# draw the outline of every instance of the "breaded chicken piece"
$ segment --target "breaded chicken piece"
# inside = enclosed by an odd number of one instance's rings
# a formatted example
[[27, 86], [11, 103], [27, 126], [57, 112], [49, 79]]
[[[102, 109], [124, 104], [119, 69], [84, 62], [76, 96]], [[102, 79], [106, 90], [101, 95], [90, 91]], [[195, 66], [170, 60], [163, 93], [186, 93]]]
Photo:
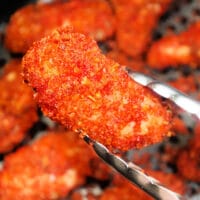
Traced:
[[107, 2], [103, 0], [73, 0], [68, 2], [64, 2], [44, 4], [30, 4], [16, 11], [11, 17], [6, 29], [5, 38], [5, 45], [11, 52], [18, 53], [25, 53], [32, 44], [34, 42], [46, 35], [56, 28], [63, 25], [68, 25], [73, 26], [75, 30], [91, 36], [96, 40], [101, 41], [113, 35], [115, 28], [115, 19], [113, 15], [112, 11]]
[[82, 34], [69, 31], [66, 27], [55, 31], [49, 36], [35, 43], [23, 58], [23, 66], [24, 78], [36, 91], [35, 97], [45, 115], [73, 130], [86, 134], [109, 147], [123, 150], [127, 150], [131, 148], [140, 148], [153, 143], [161, 141], [163, 137], [171, 134], [169, 131], [170, 127], [171, 113], [166, 106], [164, 106], [159, 98], [151, 90], [140, 85], [129, 78], [122, 66], [114, 61], [107, 58], [102, 54], [94, 40]]
[[186, 192], [186, 185], [183, 178], [176, 174], [163, 172], [164, 171], [145, 170], [146, 173], [150, 176], [151, 176], [159, 181], [160, 181], [161, 184], [173, 191], [178, 193], [182, 195]]
[[17, 60], [12, 60], [7, 64], [5, 66], [2, 72], [0, 79], [1, 96], [0, 101], [0, 153], [4, 153], [11, 150], [25, 138], [27, 132], [38, 119], [37, 112], [37, 106], [33, 98], [33, 91], [26, 84], [25, 85], [21, 76], [21, 60]]
[[159, 19], [162, 14], [166, 11], [172, 0], [115, 0], [111, 0], [116, 14], [117, 21], [117, 25], [116, 38], [118, 45], [119, 49], [123, 50], [127, 54], [133, 57], [137, 57], [142, 55], [146, 51], [148, 46], [152, 40], [152, 35], [153, 31], [157, 25]]
[[153, 43], [149, 50], [147, 58], [148, 62], [149, 65], [153, 68], [160, 70], [162, 70], [168, 67], [178, 67], [182, 65], [187, 65], [191, 67], [197, 67], [200, 63], [200, 35], [199, 37], [200, 29], [200, 21], [190, 25], [190, 26], [187, 30], [182, 32], [178, 34], [174, 34], [168, 35]]
[[89, 162], [91, 158], [91, 150], [85, 142], [78, 138], [77, 134], [65, 131], [48, 131], [30, 144], [20, 148], [17, 151], [6, 156], [3, 163], [3, 167], [0, 172], [0, 199], [3, 200], [42, 200], [51, 200], [60, 199], [64, 197], [74, 188], [85, 182], [86, 175], [90, 173]]
[[200, 158], [199, 154], [200, 150], [200, 123], [197, 123], [196, 128], [195, 126], [194, 131], [195, 135], [194, 136], [189, 143], [189, 145], [184, 149], [180, 152], [177, 160], [177, 164], [178, 172], [186, 179], [190, 181], [200, 182]]

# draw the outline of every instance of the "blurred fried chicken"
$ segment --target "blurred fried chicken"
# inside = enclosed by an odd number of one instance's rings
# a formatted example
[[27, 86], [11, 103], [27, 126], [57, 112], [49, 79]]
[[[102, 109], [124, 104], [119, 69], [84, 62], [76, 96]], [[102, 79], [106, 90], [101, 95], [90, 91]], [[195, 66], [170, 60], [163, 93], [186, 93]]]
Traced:
[[186, 30], [178, 34], [172, 34], [168, 35], [153, 43], [148, 53], [147, 60], [148, 58], [148, 64], [153, 68], [160, 70], [162, 70], [168, 67], [178, 67], [182, 65], [187, 65], [193, 68], [198, 66], [200, 63], [200, 35], [199, 37], [200, 29], [200, 22], [197, 22], [193, 24]]
[[106, 1], [102, 0], [71, 0], [73, 1], [55, 3], [43, 4], [30, 4], [16, 11], [11, 17], [6, 29], [5, 40], [5, 45], [11, 52], [18, 53], [25, 53], [35, 40], [36, 41], [51, 32], [51, 31], [60, 26], [67, 25], [73, 26], [75, 30], [91, 36], [96, 40], [100, 41], [104, 40], [109, 37], [111, 37], [115, 29], [115, 20], [111, 9]]
[[0, 172], [0, 200], [19, 200], [17, 199], [26, 200], [52, 200], [59, 199], [66, 196], [71, 190], [85, 181], [85, 176], [90, 173], [89, 162], [91, 158], [91, 150], [87, 144], [85, 143], [74, 133], [64, 131], [56, 132], [52, 131], [46, 133], [30, 144], [20, 148], [19, 150], [6, 156], [4, 160], [3, 167]]
[[33, 93], [31, 89], [27, 85], [23, 83], [23, 80], [21, 76], [21, 60], [14, 59], [10, 61], [5, 67], [2, 72], [0, 79], [1, 96], [0, 101], [0, 153], [4, 153], [11, 150], [25, 138], [27, 132], [38, 119], [37, 112], [37, 107], [35, 102], [33, 99]]

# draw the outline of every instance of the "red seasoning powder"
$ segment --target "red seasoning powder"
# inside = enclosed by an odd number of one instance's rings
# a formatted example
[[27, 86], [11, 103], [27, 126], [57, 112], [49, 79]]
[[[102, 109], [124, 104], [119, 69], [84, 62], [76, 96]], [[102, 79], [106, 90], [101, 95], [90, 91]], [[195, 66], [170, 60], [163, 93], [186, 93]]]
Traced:
[[75, 33], [67, 28], [60, 28], [48, 36], [35, 43], [23, 58], [23, 71], [25, 80], [35, 89], [35, 98], [41, 107], [43, 112], [52, 119], [75, 131], [80, 131], [87, 134], [92, 138], [111, 148], [116, 148], [122, 150], [127, 150], [131, 148], [139, 148], [161, 141], [163, 137], [170, 134], [169, 130], [170, 128], [171, 112], [164, 106], [159, 98], [148, 89], [131, 80], [120, 65], [114, 61], [105, 57], [101, 52], [94, 40], [89, 37], [79, 33]]

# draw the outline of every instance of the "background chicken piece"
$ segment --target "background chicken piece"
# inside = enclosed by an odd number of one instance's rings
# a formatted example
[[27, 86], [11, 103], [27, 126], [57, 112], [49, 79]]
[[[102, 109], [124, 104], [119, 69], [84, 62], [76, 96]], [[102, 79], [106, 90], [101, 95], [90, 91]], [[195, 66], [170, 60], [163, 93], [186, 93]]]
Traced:
[[169, 81], [168, 83], [173, 87], [182, 92], [186, 94], [191, 95], [195, 93], [197, 93], [198, 89], [198, 84], [196, 80], [195, 79], [194, 75], [190, 75], [186, 76], [181, 76], [174, 80]]
[[131, 80], [120, 65], [104, 56], [100, 51], [95, 41], [90, 38], [78, 33], [74, 33], [65, 28], [62, 28], [55, 31], [49, 36], [34, 44], [25, 56], [23, 60], [24, 79], [36, 90], [36, 98], [41, 107], [43, 112], [51, 118], [74, 130], [86, 133], [92, 138], [110, 147], [126, 150], [132, 148], [139, 148], [162, 140], [164, 136], [169, 135], [171, 112], [165, 107], [157, 96], [150, 90], [142, 86]]
[[59, 199], [66, 196], [72, 189], [81, 184], [84, 183], [86, 175], [90, 174], [89, 161], [93, 153], [87, 144], [82, 141], [75, 133], [64, 131], [52, 131], [46, 133], [30, 144], [23, 147], [11, 154], [6, 156], [3, 165], [3, 167], [0, 172], [0, 200], [6, 200], [25, 199], [30, 200]]
[[116, 176], [113, 182], [110, 187], [106, 188], [99, 199], [102, 200], [108, 200], [106, 199], [112, 200], [116, 200], [120, 198], [122, 200], [153, 200], [153, 198], [151, 197], [143, 191], [139, 189], [139, 188], [132, 184], [122, 177], [120, 176]]
[[115, 20], [111, 9], [106, 1], [102, 0], [73, 0], [69, 2], [42, 4], [30, 4], [20, 9], [14, 13], [10, 20], [9, 24], [7, 26], [5, 36], [5, 45], [11, 52], [18, 53], [25, 53], [32, 44], [35, 41], [46, 35], [56, 28], [63, 25], [68, 25], [73, 26], [76, 31], [92, 36], [96, 40], [101, 41], [111, 36], [115, 29]]
[[199, 59], [200, 61], [200, 39], [199, 35], [200, 31], [200, 21], [198, 21], [190, 26], [187, 30], [182, 32], [178, 34], [174, 34], [168, 35], [153, 43], [148, 53], [147, 60], [148, 58], [148, 64], [153, 68], [160, 70], [162, 70], [168, 67], [178, 67], [182, 65], [187, 65], [192, 68], [196, 67], [200, 64]]
[[11, 60], [5, 67], [1, 74], [0, 81], [1, 94], [0, 103], [0, 153], [4, 153], [11, 150], [24, 139], [26, 135], [28, 130], [32, 127], [33, 123], [37, 121], [38, 118], [37, 113], [37, 107], [35, 102], [33, 99], [33, 93], [31, 89], [24, 84], [21, 75], [21, 60]]
[[149, 44], [152, 40], [152, 33], [157, 24], [160, 17], [166, 10], [172, 1], [173, 0], [139, 0], [141, 1], [135, 0], [112, 0], [113, 5], [116, 13], [117, 23], [117, 27], [116, 38], [119, 48], [129, 55], [135, 57], [139, 56], [146, 51]]
[[185, 194], [186, 188], [184, 179], [182, 178], [178, 175], [171, 173], [167, 173], [162, 171], [150, 170], [145, 170], [145, 171], [148, 175], [153, 177], [159, 181], [160, 181], [160, 183], [173, 191], [178, 193], [182, 195]]
[[195, 135], [194, 136], [191, 140], [188, 146], [179, 153], [179, 156], [177, 160], [177, 164], [178, 172], [186, 179], [190, 181], [193, 181], [200, 182], [200, 158], [199, 154], [200, 150], [200, 123], [197, 123], [197, 124], [194, 131]]
[[119, 63], [120, 65], [124, 65], [127, 66], [135, 71], [143, 73], [149, 74], [149, 71], [147, 67], [146, 68], [146, 64], [143, 59], [138, 57], [139, 58], [135, 59], [129, 56], [123, 52], [118, 50], [119, 49], [114, 49], [112, 50], [107, 53], [106, 54], [107, 57], [112, 59]]

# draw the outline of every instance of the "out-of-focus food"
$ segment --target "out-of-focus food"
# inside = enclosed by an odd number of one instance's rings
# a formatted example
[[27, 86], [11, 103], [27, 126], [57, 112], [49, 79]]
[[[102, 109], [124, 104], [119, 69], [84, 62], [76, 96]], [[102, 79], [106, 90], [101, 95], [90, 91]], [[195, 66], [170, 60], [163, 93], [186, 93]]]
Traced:
[[85, 182], [85, 178], [90, 172], [89, 161], [93, 155], [90, 148], [85, 142], [78, 138], [77, 134], [65, 131], [50, 131], [41, 136], [30, 144], [20, 148], [19, 150], [6, 156], [4, 160], [3, 166], [0, 172], [0, 200], [13, 200], [18, 199], [25, 200], [42, 200], [46, 199], [50, 200], [63, 198], [74, 188]]
[[51, 31], [60, 26], [65, 25], [73, 26], [76, 31], [92, 36], [95, 40], [100, 41], [104, 40], [109, 37], [113, 35], [115, 28], [115, 20], [111, 9], [106, 1], [102, 0], [74, 0], [67, 2], [60, 3], [38, 4], [30, 4], [16, 11], [11, 17], [6, 29], [5, 40], [5, 45], [11, 52], [18, 53], [25, 53], [35, 40], [36, 41], [51, 32]]
[[145, 170], [148, 175], [152, 176], [153, 177], [162, 183], [162, 185], [163, 185], [168, 188], [175, 192], [176, 192], [183, 195], [185, 193], [186, 189], [184, 179], [177, 175], [172, 173], [166, 173], [162, 171], [151, 170], [147, 170], [147, 171]]
[[134, 57], [137, 57], [141, 55], [146, 51], [148, 46], [152, 40], [152, 35], [153, 31], [157, 25], [158, 21], [160, 17], [166, 10], [172, 1], [173, 0], [139, 0], [141, 1], [135, 0], [111, 0], [116, 14], [117, 24], [116, 38], [118, 45], [119, 49], [123, 50], [127, 54]]
[[198, 90], [198, 86], [197, 81], [196, 81], [194, 76], [192, 75], [188, 75], [190, 76], [181, 76], [176, 79], [177, 80], [172, 80], [168, 82], [171, 86], [184, 93], [190, 95], [193, 93], [196, 93]]
[[36, 91], [36, 99], [45, 114], [54, 120], [73, 130], [86, 134], [109, 147], [124, 150], [132, 148], [139, 148], [162, 140], [164, 136], [170, 135], [170, 126], [171, 113], [166, 106], [163, 105], [161, 100], [150, 90], [138, 84], [128, 77], [122, 66], [112, 60], [108, 59], [102, 54], [95, 41], [91, 38], [79, 33], [72, 32], [66, 28], [62, 28], [55, 31], [49, 36], [35, 43], [23, 58], [23, 66], [24, 78]]
[[112, 50], [107, 53], [106, 54], [107, 57], [111, 59], [116, 61], [117, 62], [121, 65], [123, 65], [127, 66], [135, 71], [137, 71], [143, 73], [148, 73], [149, 71], [147, 67], [146, 68], [146, 64], [143, 59], [138, 57], [138, 58], [135, 59], [129, 56], [123, 52], [118, 50], [119, 49], [114, 49]]
[[200, 150], [200, 123], [198, 123], [195, 128], [194, 132], [195, 134], [193, 138], [191, 140], [188, 146], [181, 151], [177, 160], [177, 167], [179, 172], [186, 180], [200, 182], [200, 158], [199, 154]]
[[168, 67], [172, 67], [172, 68], [181, 66], [182, 65], [187, 65], [192, 68], [196, 67], [200, 64], [199, 59], [200, 61], [200, 39], [199, 35], [200, 29], [200, 23], [199, 21], [189, 26], [187, 30], [182, 32], [178, 34], [172, 34], [168, 35], [153, 43], [148, 53], [147, 60], [148, 60], [148, 64], [153, 68], [160, 70], [162, 70]]
[[25, 85], [21, 76], [21, 60], [15, 59], [6, 64], [4, 68], [0, 77], [1, 98], [0, 99], [0, 153], [4, 153], [11, 150], [24, 139], [27, 134], [27, 132], [38, 119], [37, 112], [37, 107], [35, 102], [33, 99], [33, 93], [31, 89]]
[[[89, 192], [77, 191], [72, 194], [72, 199], [75, 200], [83, 200], [86, 198], [89, 200], [108, 200], [106, 199], [113, 200], [118, 200], [120, 197], [120, 200], [153, 200], [153, 198], [151, 197], [143, 191], [141, 190], [136, 186], [129, 182], [123, 177], [120, 176], [116, 174], [115, 175], [112, 181], [108, 187], [100, 192], [100, 193], [96, 195], [91, 193], [90, 190], [86, 190]], [[149, 175], [153, 175], [155, 177], [160, 181], [167, 187], [174, 190], [176, 192], [180, 192], [178, 193], [183, 194], [185, 191], [185, 185], [183, 180], [179, 177], [173, 174], [165, 173], [160, 171], [156, 171], [148, 170], [147, 171]]]
[[176, 116], [173, 117], [172, 125], [172, 129], [175, 133], [182, 134], [188, 134], [189, 132], [187, 125], [181, 117], [180, 117], [176, 115]]
[[99, 199], [102, 200], [108, 200], [106, 199], [112, 200], [116, 200], [120, 198], [122, 200], [153, 200], [153, 198], [151, 197], [143, 191], [141, 190], [137, 187], [126, 180], [122, 177], [116, 176], [113, 182], [113, 185], [112, 185], [104, 190], [104, 191]]

